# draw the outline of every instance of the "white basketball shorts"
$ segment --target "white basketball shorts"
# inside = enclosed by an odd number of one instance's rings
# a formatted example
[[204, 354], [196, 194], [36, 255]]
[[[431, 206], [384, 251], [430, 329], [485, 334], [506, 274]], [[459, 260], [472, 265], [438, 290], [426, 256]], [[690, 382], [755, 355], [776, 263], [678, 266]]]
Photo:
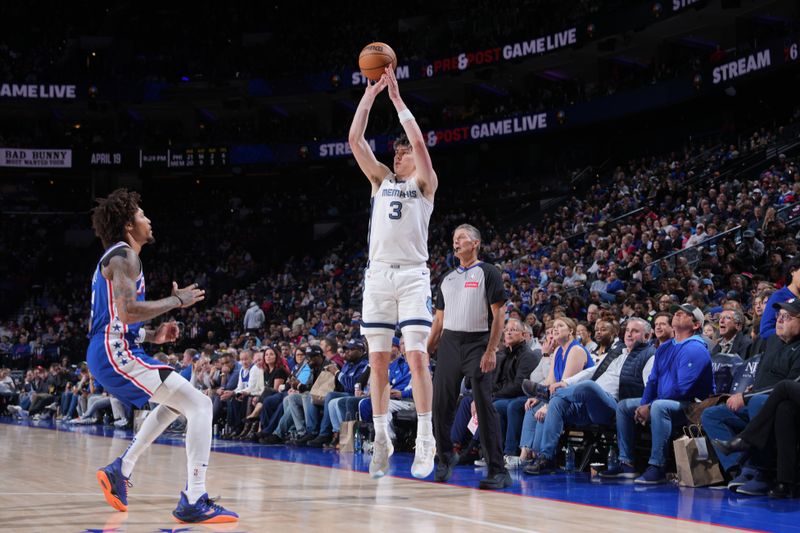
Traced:
[[394, 332], [398, 325], [401, 330], [430, 332], [433, 315], [430, 282], [430, 270], [424, 265], [394, 265], [373, 261], [365, 272], [361, 333], [370, 332], [389, 331]]

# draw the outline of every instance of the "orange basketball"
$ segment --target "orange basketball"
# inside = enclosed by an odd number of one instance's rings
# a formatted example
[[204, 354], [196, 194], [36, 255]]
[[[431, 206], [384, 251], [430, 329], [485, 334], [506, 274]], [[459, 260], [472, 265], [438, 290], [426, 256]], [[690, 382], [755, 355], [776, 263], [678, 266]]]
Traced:
[[389, 45], [381, 42], [373, 42], [364, 47], [360, 53], [358, 62], [361, 73], [370, 80], [375, 81], [379, 80], [384, 71], [385, 67], [391, 65], [392, 69], [396, 69], [397, 65], [397, 59], [395, 53]]

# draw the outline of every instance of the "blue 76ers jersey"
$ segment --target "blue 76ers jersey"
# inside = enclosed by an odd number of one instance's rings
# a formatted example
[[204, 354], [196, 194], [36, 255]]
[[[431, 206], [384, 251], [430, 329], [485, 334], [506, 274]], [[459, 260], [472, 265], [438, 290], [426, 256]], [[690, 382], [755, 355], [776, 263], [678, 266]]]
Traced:
[[[111, 253], [123, 247], [129, 247], [128, 243], [118, 242], [105, 251], [98, 263], [92, 281], [92, 306], [89, 337], [107, 334], [126, 337], [130, 342], [135, 340], [143, 323], [123, 324], [118, 318], [111, 281], [104, 278], [101, 272], [103, 260]], [[145, 285], [143, 269], [141, 269], [136, 281], [136, 301], [145, 301]]]

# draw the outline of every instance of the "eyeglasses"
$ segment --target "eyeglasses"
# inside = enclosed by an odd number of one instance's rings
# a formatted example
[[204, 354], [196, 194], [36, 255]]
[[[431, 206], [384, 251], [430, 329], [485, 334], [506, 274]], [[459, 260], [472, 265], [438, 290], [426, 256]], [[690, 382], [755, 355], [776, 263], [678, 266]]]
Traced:
[[787, 312], [783, 311], [782, 311], [777, 314], [776, 321], [782, 322], [787, 321], [798, 318], [800, 318], [800, 317], [792, 315]]
[[506, 328], [505, 327], [504, 332], [520, 332], [524, 330], [517, 328], [516, 328]]

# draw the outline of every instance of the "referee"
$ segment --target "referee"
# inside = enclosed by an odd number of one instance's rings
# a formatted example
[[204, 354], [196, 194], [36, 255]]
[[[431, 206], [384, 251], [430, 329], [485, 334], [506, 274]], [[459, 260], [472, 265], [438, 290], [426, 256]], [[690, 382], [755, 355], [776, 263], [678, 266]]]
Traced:
[[435, 481], [442, 482], [448, 481], [458, 460], [450, 435], [459, 394], [461, 381], [464, 376], [470, 378], [478, 419], [478, 427], [484, 457], [488, 466], [488, 476], [479, 483], [481, 489], [501, 489], [511, 485], [511, 478], [505, 467], [502, 451], [499, 418], [492, 402], [493, 371], [496, 365], [496, 352], [503, 328], [502, 312], [505, 296], [501, 275], [495, 267], [479, 261], [477, 256], [481, 241], [480, 232], [468, 223], [456, 227], [453, 238], [454, 253], [462, 265], [444, 275], [439, 286], [436, 299], [436, 313], [428, 343], [428, 353], [434, 353], [439, 345], [433, 392], [434, 430], [439, 461], [435, 473]]

